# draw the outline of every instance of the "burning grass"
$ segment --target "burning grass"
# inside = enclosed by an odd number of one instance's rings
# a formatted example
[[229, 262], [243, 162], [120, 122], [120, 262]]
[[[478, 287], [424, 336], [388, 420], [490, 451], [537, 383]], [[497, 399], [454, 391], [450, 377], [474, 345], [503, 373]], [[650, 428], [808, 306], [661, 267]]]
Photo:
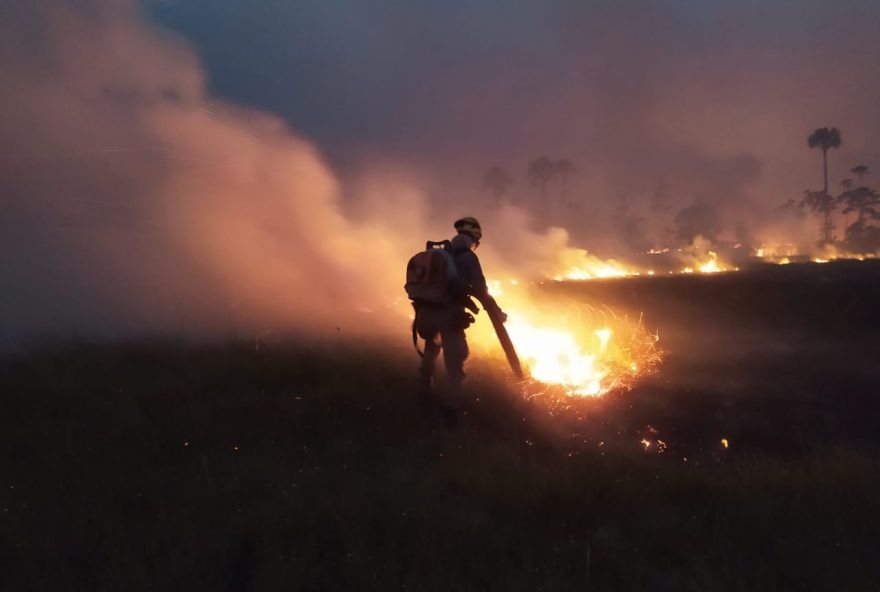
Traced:
[[[2, 458], [0, 553], [6, 590], [62, 590], [178, 589], [199, 590], [293, 589], [310, 590], [466, 589], [555, 590], [872, 590], [878, 579], [880, 512], [877, 428], [879, 262], [766, 266], [758, 272], [611, 282], [550, 283], [546, 291], [643, 310], [668, 348], [661, 373], [640, 378], [631, 389], [594, 397], [570, 396], [561, 385], [541, 387], [543, 395], [524, 400], [496, 365], [477, 355], [469, 364], [468, 407], [459, 430], [447, 431], [415, 403], [416, 359], [402, 331], [396, 343], [356, 342], [343, 331], [333, 334], [332, 347], [277, 342], [255, 350], [253, 343], [200, 347], [157, 343], [59, 348], [0, 358]], [[610, 348], [615, 340], [585, 323], [584, 336]], [[570, 307], [571, 314], [606, 321], [609, 313]]]
[[[540, 285], [511, 282], [507, 288], [495, 283], [493, 293], [500, 299], [509, 316], [506, 326], [519, 355], [535, 385], [524, 385], [529, 397], [540, 391], [541, 385], [559, 386], [570, 396], [600, 396], [613, 390], [628, 389], [641, 377], [649, 375], [657, 370], [662, 360], [662, 350], [658, 347], [659, 336], [648, 331], [640, 318], [635, 322], [624, 316], [618, 316], [608, 307], [595, 307], [576, 301], [561, 299], [540, 289]], [[473, 341], [499, 359], [503, 355], [495, 345], [494, 332], [488, 320], [480, 320], [472, 331]]]
[[765, 262], [785, 265], [795, 262], [827, 263], [831, 261], [862, 261], [880, 258], [880, 253], [874, 252], [860, 253], [850, 251], [842, 246], [830, 244], [815, 249], [813, 253], [805, 253], [800, 251], [796, 245], [785, 243], [778, 244], [763, 244], [754, 251], [753, 256]]
[[880, 252], [854, 252], [839, 244], [831, 244], [805, 251], [792, 243], [763, 244], [749, 252], [742, 244], [714, 246], [712, 242], [698, 237], [689, 247], [654, 249], [622, 260], [612, 259], [604, 260], [581, 250], [572, 249], [560, 264], [555, 272], [548, 274], [548, 278], [557, 281], [578, 281], [674, 275], [713, 274], [728, 272], [737, 272], [756, 263], [787, 265], [791, 263], [826, 263], [832, 261], [864, 261], [880, 258]]
[[691, 248], [673, 250], [668, 249], [652, 250], [641, 255], [650, 256], [662, 256], [664, 261], [654, 265], [624, 263], [610, 259], [605, 261], [589, 256], [584, 256], [580, 262], [569, 262], [562, 273], [555, 274], [551, 278], [557, 281], [572, 280], [587, 280], [644, 276], [652, 276], [660, 274], [685, 274], [702, 273], [707, 274], [740, 270], [737, 266], [722, 260], [717, 252], [710, 249]]

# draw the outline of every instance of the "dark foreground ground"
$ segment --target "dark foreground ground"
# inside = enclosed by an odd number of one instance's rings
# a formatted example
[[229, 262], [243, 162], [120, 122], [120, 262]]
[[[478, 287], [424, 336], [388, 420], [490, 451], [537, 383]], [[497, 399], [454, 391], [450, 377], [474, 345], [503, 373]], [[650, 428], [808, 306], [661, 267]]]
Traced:
[[491, 364], [472, 362], [472, 407], [459, 429], [449, 430], [423, 415], [411, 397], [413, 356], [403, 348], [377, 354], [352, 344], [316, 349], [290, 345], [258, 350], [246, 345], [199, 347], [163, 343], [65, 347], [5, 357], [0, 364], [2, 471], [0, 478], [0, 590], [782, 590], [877, 590], [880, 585], [880, 467], [879, 271], [867, 264], [750, 271], [739, 275], [568, 284], [551, 287], [577, 300], [614, 303], [619, 311], [643, 311], [669, 353], [661, 373], [628, 392], [576, 403], [542, 396], [525, 403]]

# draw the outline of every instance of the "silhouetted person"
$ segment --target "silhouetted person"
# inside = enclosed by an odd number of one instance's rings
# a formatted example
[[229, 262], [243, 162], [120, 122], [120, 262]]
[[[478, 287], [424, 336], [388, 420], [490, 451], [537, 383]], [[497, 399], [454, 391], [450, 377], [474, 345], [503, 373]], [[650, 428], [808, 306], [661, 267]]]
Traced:
[[455, 422], [461, 407], [462, 385], [465, 377], [464, 364], [469, 354], [465, 330], [475, 320], [469, 311], [475, 312], [479, 311], [471, 298], [476, 298], [488, 313], [506, 320], [507, 316], [489, 293], [485, 278], [475, 250], [480, 243], [482, 235], [480, 223], [474, 217], [465, 217], [455, 222], [456, 236], [452, 238], [448, 247], [455, 267], [455, 276], [450, 283], [450, 293], [445, 302], [439, 303], [416, 302], [416, 331], [426, 342], [420, 370], [421, 386], [420, 396], [425, 396], [430, 393], [437, 359], [442, 348], [448, 380], [448, 390], [442, 401], [444, 418], [451, 423]]

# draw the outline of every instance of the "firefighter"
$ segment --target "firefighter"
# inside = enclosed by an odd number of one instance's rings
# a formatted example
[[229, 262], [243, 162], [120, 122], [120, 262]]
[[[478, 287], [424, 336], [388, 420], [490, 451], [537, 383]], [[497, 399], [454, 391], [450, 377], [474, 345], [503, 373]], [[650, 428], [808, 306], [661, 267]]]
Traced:
[[471, 298], [476, 298], [489, 315], [499, 318], [503, 322], [507, 317], [490, 293], [478, 258], [475, 252], [480, 243], [482, 236], [480, 223], [474, 217], [464, 217], [453, 223], [457, 234], [451, 239], [449, 248], [454, 261], [457, 275], [455, 281], [450, 283], [448, 303], [438, 304], [420, 304], [417, 311], [416, 326], [418, 333], [425, 341], [425, 348], [420, 368], [420, 394], [423, 398], [430, 393], [437, 359], [442, 349], [448, 382], [448, 390], [441, 402], [444, 418], [453, 425], [457, 420], [462, 405], [462, 384], [465, 378], [464, 365], [469, 353], [465, 331], [474, 321], [472, 314], [479, 310]]

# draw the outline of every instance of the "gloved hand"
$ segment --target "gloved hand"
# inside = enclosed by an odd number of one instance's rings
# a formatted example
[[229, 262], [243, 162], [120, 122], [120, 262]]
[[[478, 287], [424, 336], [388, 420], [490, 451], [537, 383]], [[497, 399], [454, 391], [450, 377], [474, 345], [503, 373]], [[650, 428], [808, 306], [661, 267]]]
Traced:
[[493, 313], [493, 317], [499, 320], [500, 320], [501, 323], [505, 323], [508, 319], [508, 315], [499, 308]]
[[467, 310], [463, 310], [453, 321], [453, 326], [458, 329], [467, 329], [470, 325], [474, 323], [475, 319]]

